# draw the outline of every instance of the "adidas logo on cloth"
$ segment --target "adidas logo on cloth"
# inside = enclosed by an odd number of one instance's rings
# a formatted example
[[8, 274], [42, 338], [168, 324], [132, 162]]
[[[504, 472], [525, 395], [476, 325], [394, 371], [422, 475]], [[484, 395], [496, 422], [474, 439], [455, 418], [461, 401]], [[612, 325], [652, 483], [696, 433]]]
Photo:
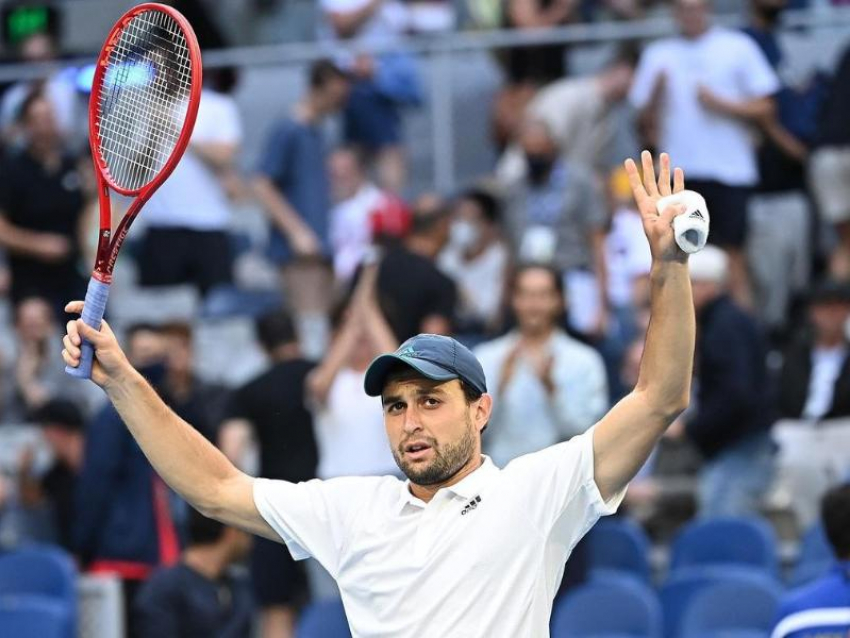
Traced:
[[397, 356], [405, 357], [406, 356], [414, 356], [417, 354], [413, 347], [409, 346], [403, 350], [402, 351], [397, 353]]
[[480, 495], [473, 499], [465, 506], [461, 512], [462, 516], [477, 508], [478, 504], [482, 501]]
[[690, 218], [694, 218], [705, 219], [704, 216], [699, 209], [695, 209], [689, 216]]

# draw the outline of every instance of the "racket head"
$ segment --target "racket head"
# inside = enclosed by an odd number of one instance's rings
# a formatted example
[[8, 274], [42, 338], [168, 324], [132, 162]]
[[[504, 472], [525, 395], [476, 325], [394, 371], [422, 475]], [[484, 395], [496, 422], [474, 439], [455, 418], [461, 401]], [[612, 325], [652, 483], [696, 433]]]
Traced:
[[98, 57], [89, 104], [89, 134], [92, 156], [99, 175], [111, 189], [123, 195], [149, 197], [171, 173], [188, 145], [197, 115], [202, 81], [201, 55], [194, 32], [186, 19], [173, 8], [157, 3], [143, 3], [129, 10], [113, 26]]

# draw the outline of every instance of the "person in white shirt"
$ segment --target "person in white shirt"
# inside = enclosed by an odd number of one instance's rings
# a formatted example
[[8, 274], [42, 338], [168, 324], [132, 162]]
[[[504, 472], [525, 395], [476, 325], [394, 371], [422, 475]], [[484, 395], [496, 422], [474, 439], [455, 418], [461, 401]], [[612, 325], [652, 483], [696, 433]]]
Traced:
[[511, 305], [517, 320], [517, 328], [504, 336], [478, 346], [474, 351], [490, 382], [490, 392], [493, 398], [492, 428], [484, 438], [484, 448], [497, 466], [503, 467], [514, 458], [567, 440], [588, 430], [604, 413], [608, 405], [608, 391], [603, 360], [598, 352], [568, 335], [558, 324], [563, 318], [564, 299], [562, 279], [553, 268], [531, 264], [520, 266], [514, 274], [511, 289]]
[[205, 87], [202, 93], [196, 122], [187, 151], [173, 172], [146, 204], [144, 219], [146, 229], [139, 256], [139, 273], [141, 286], [160, 286], [194, 284], [203, 295], [214, 286], [231, 283], [232, 278], [232, 256], [228, 231], [231, 220], [231, 207], [226, 186], [235, 173], [235, 163], [242, 137], [241, 119], [235, 102], [230, 95]]
[[730, 259], [730, 289], [736, 301], [748, 308], [751, 304], [751, 292], [743, 250], [747, 226], [747, 208], [750, 191], [758, 183], [758, 172], [751, 126], [772, 115], [774, 107], [772, 95], [780, 89], [779, 80], [762, 52], [745, 33], [711, 25], [710, 0], [676, 0], [674, 11], [682, 35], [652, 43], [641, 56], [630, 93], [630, 102], [640, 111], [640, 122], [649, 144], [664, 149], [677, 159], [688, 176], [689, 188], [703, 195], [712, 214], [711, 241], [726, 250]]
[[[62, 354], [68, 365], [79, 366], [81, 338], [89, 339], [97, 352], [92, 381], [102, 386], [150, 461], [172, 488], [205, 515], [287, 545], [294, 558], [314, 557], [337, 579], [353, 637], [547, 637], [552, 601], [572, 548], [599, 518], [616, 510], [628, 485], [670, 423], [688, 405], [695, 338], [695, 322], [686, 255], [676, 246], [671, 222], [685, 207], [673, 206], [658, 214], [656, 202], [672, 191], [669, 158], [662, 154], [658, 184], [649, 151], [642, 154], [643, 182], [633, 161], [626, 162], [653, 255], [652, 317], [637, 387], [584, 435], [519, 458], [500, 470], [481, 451], [481, 434], [490, 420], [493, 405], [480, 364], [468, 349], [449, 337], [418, 334], [393, 353], [378, 358], [366, 373], [365, 391], [382, 399], [385, 426], [391, 450], [407, 481], [391, 477], [350, 477], [294, 483], [247, 477], [188, 424], [176, 417], [126, 360], [107, 322], [97, 331], [77, 320], [69, 323]], [[683, 172], [673, 172], [673, 192], [684, 189]], [[81, 312], [83, 301], [68, 303], [69, 312]]]
[[484, 188], [472, 188], [459, 195], [452, 209], [453, 219], [450, 229], [449, 242], [438, 257], [438, 266], [458, 285], [459, 307], [456, 322], [459, 332], [492, 333], [500, 324], [502, 317], [502, 304], [509, 261], [509, 253], [506, 243], [501, 235], [501, 206], [498, 197]]
[[354, 147], [343, 147], [334, 151], [328, 159], [329, 175], [333, 199], [335, 203], [329, 214], [329, 236], [333, 257], [334, 275], [338, 282], [344, 283], [349, 282], [368, 253], [372, 244], [372, 226], [373, 216], [387, 197], [366, 175], [360, 153]]
[[367, 369], [372, 360], [383, 352], [396, 349], [398, 342], [378, 306], [375, 288], [377, 265], [371, 263], [363, 266], [350, 302], [342, 311], [337, 330], [327, 354], [319, 366], [312, 370], [307, 380], [307, 392], [314, 416], [314, 425], [319, 451], [318, 478], [326, 479], [342, 476], [377, 476], [397, 474], [397, 469], [387, 444], [380, 401], [363, 393], [362, 389]]

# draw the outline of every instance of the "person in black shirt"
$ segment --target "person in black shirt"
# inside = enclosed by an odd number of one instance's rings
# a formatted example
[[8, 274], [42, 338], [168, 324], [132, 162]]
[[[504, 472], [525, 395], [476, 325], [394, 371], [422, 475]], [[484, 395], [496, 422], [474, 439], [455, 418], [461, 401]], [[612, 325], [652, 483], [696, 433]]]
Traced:
[[33, 415], [33, 420], [41, 426], [44, 438], [53, 455], [53, 464], [41, 477], [34, 476], [31, 471], [33, 456], [29, 449], [24, 453], [20, 470], [20, 493], [22, 505], [29, 509], [46, 505], [54, 525], [56, 542], [69, 551], [74, 551], [73, 540], [73, 524], [75, 513], [75, 492], [77, 481], [82, 465], [85, 441], [83, 416], [78, 406], [68, 400], [52, 399], [39, 408]]
[[227, 569], [246, 555], [250, 545], [250, 536], [245, 532], [227, 527], [192, 510], [189, 522], [190, 542], [179, 563], [154, 573], [139, 591], [135, 601], [135, 628], [140, 638], [243, 638], [251, 635], [253, 605], [247, 583]]
[[393, 242], [387, 246], [379, 267], [377, 288], [380, 306], [398, 341], [402, 342], [418, 333], [451, 334], [457, 298], [456, 284], [438, 269], [434, 260], [448, 242], [450, 223], [450, 212], [436, 196], [427, 195], [419, 198], [414, 207], [410, 233], [401, 243]]
[[11, 299], [15, 303], [28, 296], [46, 297], [55, 308], [58, 316], [63, 316], [64, 300], [84, 293], [85, 282], [78, 270], [79, 249], [78, 228], [84, 204], [77, 158], [67, 152], [50, 102], [40, 92], [32, 92], [21, 106], [19, 118], [26, 135], [26, 146], [20, 151], [6, 158], [0, 172], [0, 243], [8, 252], [11, 277]]
[[[239, 466], [242, 454], [239, 448], [247, 433], [253, 432], [259, 447], [259, 475], [295, 483], [315, 478], [318, 461], [318, 453], [311, 413], [305, 403], [305, 381], [314, 364], [302, 358], [292, 320], [282, 312], [274, 312], [259, 319], [256, 324], [257, 338], [272, 363], [267, 370], [234, 393], [228, 411], [228, 417], [220, 428], [220, 444], [225, 454]], [[251, 574], [254, 592], [262, 612], [263, 636], [293, 636], [297, 607], [307, 599], [307, 579], [304, 567], [294, 561], [285, 546], [262, 538], [256, 538], [251, 556]]]

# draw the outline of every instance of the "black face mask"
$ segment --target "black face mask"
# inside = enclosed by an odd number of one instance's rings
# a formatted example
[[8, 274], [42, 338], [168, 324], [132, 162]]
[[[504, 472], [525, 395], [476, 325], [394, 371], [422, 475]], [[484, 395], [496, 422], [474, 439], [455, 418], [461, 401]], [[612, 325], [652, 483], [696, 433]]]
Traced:
[[772, 24], [776, 22], [784, 9], [783, 7], [771, 6], [762, 6], [757, 9], [758, 12], [765, 21]]
[[547, 155], [542, 155], [526, 154], [527, 175], [530, 182], [538, 186], [544, 184], [549, 176], [555, 159]]
[[166, 365], [164, 361], [155, 361], [139, 367], [138, 370], [153, 386], [157, 387], [162, 385], [165, 379], [167, 371]]

